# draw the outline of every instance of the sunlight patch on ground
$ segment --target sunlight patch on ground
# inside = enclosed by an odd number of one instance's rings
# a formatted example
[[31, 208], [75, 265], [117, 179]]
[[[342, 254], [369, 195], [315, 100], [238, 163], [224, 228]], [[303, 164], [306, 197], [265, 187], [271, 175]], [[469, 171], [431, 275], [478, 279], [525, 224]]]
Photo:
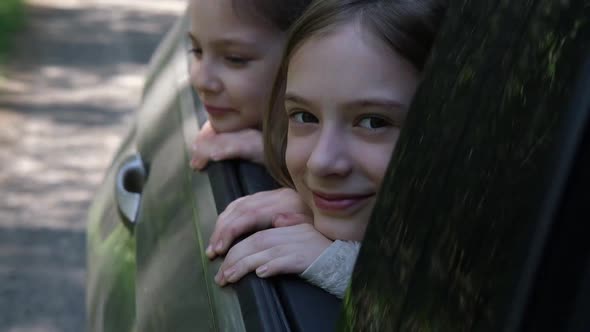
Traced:
[[2, 93], [8, 94], [23, 93], [27, 91], [28, 86], [22, 82], [13, 80], [10, 80], [5, 77], [0, 76], [0, 91], [2, 91]]
[[57, 1], [53, 0], [26, 0], [26, 3], [31, 6], [47, 7], [51, 8], [60, 9], [74, 9], [79, 8], [90, 2], [89, 1], [79, 0], [61, 0]]
[[25, 0], [29, 5], [62, 9], [75, 9], [93, 7], [97, 7], [130, 10], [135, 10], [150, 13], [161, 13], [180, 14], [186, 7], [187, 1], [181, 0], [176, 0], [156, 1], [150, 0], [129, 0], [125, 1], [115, 0], [62, 0], [58, 1], [52, 0]]
[[[25, 116], [20, 113], [5, 109], [0, 106], [0, 130], [2, 130], [2, 134], [0, 134], [0, 162], [2, 161], [2, 154], [6, 152], [10, 146], [20, 139], [19, 133], [20, 131], [19, 127], [21, 126], [24, 120]], [[0, 165], [0, 169], [2, 168], [1, 163]]]
[[58, 328], [59, 327], [54, 326], [54, 324], [51, 320], [47, 319], [46, 322], [36, 322], [30, 323], [24, 326], [11, 327], [7, 332], [60, 332]]
[[[145, 66], [129, 64], [120, 66], [120, 74], [114, 74], [104, 78], [90, 72], [74, 68], [59, 66], [40, 67], [39, 72], [40, 78], [33, 80], [15, 77], [4, 79], [0, 84], [0, 93], [5, 94], [0, 99], [4, 102], [28, 105], [79, 104], [103, 106], [108, 105], [114, 109], [127, 109], [132, 108], [138, 104], [140, 90], [144, 80]], [[43, 94], [37, 93], [40, 88], [45, 89]]]
[[6, 75], [0, 76], [0, 257], [3, 261], [0, 265], [0, 330], [10, 332], [84, 331], [85, 231], [89, 206], [122, 139], [137, 108], [150, 54], [184, 8], [186, 0], [26, 0], [28, 5], [27, 23], [15, 44], [13, 56], [7, 64]]
[[92, 1], [101, 7], [106, 7], [119, 9], [136, 10], [149, 13], [162, 13], [179, 14], [184, 11], [188, 2], [184, 0], [171, 0], [161, 1], [135, 0], [123, 2], [119, 0], [96, 0]]
[[[29, 118], [12, 134], [19, 139], [16, 145], [0, 149], [0, 188], [12, 188], [9, 192], [4, 191], [0, 207], [2, 214], [2, 225], [40, 227], [46, 227], [54, 229], [84, 229], [85, 224], [81, 218], [85, 218], [85, 214], [80, 215], [80, 210], [85, 211], [93, 196], [95, 189], [104, 177], [104, 171], [114, 151], [121, 141], [121, 136], [113, 132], [105, 132], [103, 128], [90, 128], [82, 130], [74, 125], [65, 124], [42, 118]], [[3, 123], [0, 123], [0, 132], [6, 133]]]

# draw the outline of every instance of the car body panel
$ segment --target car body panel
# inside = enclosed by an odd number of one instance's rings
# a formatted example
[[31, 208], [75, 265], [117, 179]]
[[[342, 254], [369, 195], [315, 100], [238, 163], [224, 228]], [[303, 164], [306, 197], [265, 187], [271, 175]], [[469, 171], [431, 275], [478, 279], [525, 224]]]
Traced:
[[[208, 236], [212, 231], [216, 217], [216, 211], [207, 175], [194, 176], [188, 167], [188, 148], [198, 129], [191, 92], [187, 77], [187, 54], [184, 39], [187, 23], [185, 16], [169, 33], [153, 58], [140, 107], [135, 116], [135, 125], [122, 148], [118, 152], [94, 201], [89, 214], [88, 237], [88, 331], [237, 331], [244, 330], [239, 303], [231, 287], [222, 289], [212, 285], [212, 277], [204, 278], [209, 273], [203, 251], [200, 229], [204, 224]], [[132, 225], [119, 213], [114, 191], [116, 176], [123, 161], [131, 155], [141, 159], [148, 171], [147, 181], [143, 187], [137, 222]], [[192, 114], [183, 121], [181, 103], [187, 108], [187, 100]], [[208, 204], [197, 212], [195, 202]]]
[[87, 230], [87, 301], [86, 305], [87, 317], [87, 331], [130, 331], [135, 321], [135, 238], [132, 230], [127, 226], [118, 210], [113, 192], [115, 187], [116, 170], [123, 160], [122, 156], [130, 154], [133, 130], [123, 144], [120, 150], [94, 199], [89, 211]]
[[[176, 105], [172, 104], [168, 117], [177, 117], [177, 121], [166, 121], [177, 125], [170, 127], [170, 132], [160, 132], [164, 138], [150, 161], [150, 174], [142, 195], [142, 203], [139, 215], [139, 221], [135, 227], [137, 246], [137, 315], [138, 331], [186, 331], [196, 324], [192, 319], [198, 319], [198, 326], [204, 331], [215, 330], [215, 324], [211, 310], [211, 306], [201, 261], [201, 250], [196, 235], [192, 209], [193, 197], [187, 182], [187, 163], [181, 125]], [[194, 312], [200, 312], [199, 317], [194, 316]]]
[[[150, 170], [150, 175], [144, 191], [140, 221], [136, 226], [138, 279], [137, 286], [137, 331], [214, 331], [243, 331], [243, 324], [239, 303], [231, 288], [221, 289], [214, 285], [207, 259], [204, 255], [203, 236], [209, 236], [216, 220], [216, 211], [206, 174], [196, 175], [187, 167], [189, 151], [194, 136], [198, 131], [195, 107], [188, 81], [188, 57], [182, 32], [177, 32], [178, 39], [174, 46], [174, 52], [169, 53], [170, 59], [158, 73], [158, 79], [152, 82], [144, 97], [145, 107], [138, 113], [144, 126], [138, 128], [138, 148]], [[167, 106], [168, 112], [159, 111]]]

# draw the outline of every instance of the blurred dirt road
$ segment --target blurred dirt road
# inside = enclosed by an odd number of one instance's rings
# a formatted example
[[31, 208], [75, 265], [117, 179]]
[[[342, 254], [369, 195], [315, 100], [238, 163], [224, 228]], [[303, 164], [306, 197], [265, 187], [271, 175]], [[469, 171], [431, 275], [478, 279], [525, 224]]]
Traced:
[[10, 60], [0, 77], [0, 332], [59, 331], [82, 332], [85, 328], [84, 306], [85, 260], [85, 217], [92, 194], [100, 182], [116, 147], [124, 134], [138, 100], [147, 62], [158, 41], [184, 9], [184, 0], [28, 0], [28, 25], [17, 37], [18, 41]]

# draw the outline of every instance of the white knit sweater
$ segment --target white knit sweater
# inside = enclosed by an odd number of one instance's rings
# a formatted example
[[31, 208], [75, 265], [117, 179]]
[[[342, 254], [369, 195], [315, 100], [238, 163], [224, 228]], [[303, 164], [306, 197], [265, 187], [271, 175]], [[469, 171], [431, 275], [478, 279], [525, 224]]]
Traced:
[[304, 279], [312, 284], [317, 286], [342, 299], [348, 286], [361, 243], [353, 241], [347, 241], [335, 240], [300, 276]]

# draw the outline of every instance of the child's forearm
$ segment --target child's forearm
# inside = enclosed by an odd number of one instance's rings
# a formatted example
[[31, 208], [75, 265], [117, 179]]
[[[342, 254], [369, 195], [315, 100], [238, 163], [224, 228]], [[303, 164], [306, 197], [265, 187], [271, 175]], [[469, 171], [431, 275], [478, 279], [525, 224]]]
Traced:
[[336, 240], [300, 275], [304, 279], [314, 285], [319, 287], [342, 299], [348, 286], [361, 243], [353, 241], [344, 241]]

